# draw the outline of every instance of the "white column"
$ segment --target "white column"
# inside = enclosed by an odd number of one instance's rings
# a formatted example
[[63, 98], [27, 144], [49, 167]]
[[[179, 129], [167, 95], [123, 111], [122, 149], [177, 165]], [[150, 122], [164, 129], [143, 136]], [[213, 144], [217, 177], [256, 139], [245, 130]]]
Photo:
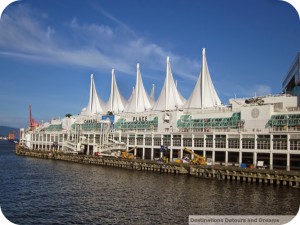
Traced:
[[239, 151], [239, 164], [243, 163], [242, 162], [242, 153], [243, 152]]
[[228, 135], [225, 135], [225, 139], [226, 137], [225, 141], [226, 139], [225, 146], [226, 144], [225, 149], [228, 149]]
[[240, 133], [239, 140], [240, 144], [239, 142], [239, 148], [241, 152], [242, 148], [242, 135]]
[[[228, 165], [228, 151], [225, 151], [225, 166], [227, 166]], [[226, 142], [227, 143], [227, 142]], [[227, 145], [227, 144], [226, 144]]]
[[170, 155], [169, 160], [170, 158], [170, 162], [172, 162], [173, 156], [173, 134], [171, 134], [171, 135], [170, 139], [171, 137], [170, 142], [169, 151]]
[[286, 170], [289, 171], [290, 171], [290, 153], [287, 153], [287, 166]]
[[240, 134], [239, 137], [239, 166], [242, 162], [242, 134]]
[[[96, 140], [96, 132], [94, 132], [93, 135], [93, 156], [95, 154]], [[114, 137], [113, 136], [113, 138], [114, 138]]]
[[[270, 169], [273, 169], [273, 154], [271, 150], [270, 155]], [[272, 147], [271, 146], [271, 148], [272, 148]]]
[[[162, 145], [163, 147], [163, 135], [161, 135], [160, 139], [160, 149], [161, 147]], [[160, 158], [163, 158], [163, 152], [161, 152], [161, 148], [160, 150]]]
[[121, 140], [122, 135], [122, 131], [120, 129], [118, 133], [119, 135], [119, 142], [121, 142], [122, 138]]
[[257, 153], [255, 150], [253, 153], [253, 164], [255, 168], [257, 164]]
[[144, 161], [145, 157], [145, 147], [143, 147], [142, 154], [142, 158]]
[[288, 134], [287, 137], [287, 169], [286, 167], [287, 171], [290, 171], [290, 150], [291, 152], [290, 143], [290, 134]]
[[40, 136], [42, 135], [38, 134], [38, 149], [41, 150], [42, 150], [41, 147], [41, 141]]
[[182, 160], [183, 156], [183, 148], [181, 148], [180, 151], [180, 157]]
[[151, 160], [154, 160], [154, 149], [152, 144], [151, 151]]
[[288, 134], [287, 137], [287, 149], [289, 152], [290, 148], [290, 134]]
[[90, 140], [90, 134], [88, 134], [87, 137], [87, 153], [85, 154], [89, 155], [89, 149], [90, 143], [89, 138]]
[[44, 134], [41, 135], [42, 139], [41, 143], [42, 141], [41, 146], [44, 151], [47, 150], [43, 147], [44, 145]]
[[160, 152], [160, 158], [163, 158], [163, 152]]
[[144, 134], [143, 136], [143, 143], [142, 141], [143, 147], [142, 158], [144, 161], [145, 157], [145, 140], [146, 136]]
[[151, 137], [151, 160], [154, 160], [154, 135], [152, 132]]
[[[194, 154], [191, 154], [191, 159], [194, 159]], [[191, 149], [192, 152], [194, 152], [194, 149]]]
[[194, 148], [194, 134], [192, 134], [192, 148]]

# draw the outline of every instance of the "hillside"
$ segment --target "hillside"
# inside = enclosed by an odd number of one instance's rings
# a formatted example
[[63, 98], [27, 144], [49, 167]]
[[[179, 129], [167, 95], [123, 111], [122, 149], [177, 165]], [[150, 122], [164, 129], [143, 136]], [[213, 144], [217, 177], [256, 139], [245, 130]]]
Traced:
[[0, 126], [0, 137], [7, 137], [9, 133], [13, 133], [11, 132], [16, 131], [15, 136], [18, 140], [19, 136], [19, 128], [14, 128], [6, 126]]

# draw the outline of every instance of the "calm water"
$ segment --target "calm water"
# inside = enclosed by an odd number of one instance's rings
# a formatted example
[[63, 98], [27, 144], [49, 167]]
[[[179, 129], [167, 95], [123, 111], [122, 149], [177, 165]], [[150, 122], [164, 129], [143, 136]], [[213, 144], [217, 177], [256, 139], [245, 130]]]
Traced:
[[229, 214], [248, 215], [252, 214], [267, 215], [294, 215], [298, 212], [300, 200], [300, 189], [280, 187], [204, 179], [181, 175], [160, 174], [148, 172], [126, 170], [122, 169], [87, 165], [17, 156], [14, 153], [14, 145], [1, 141], [0, 146], [0, 205], [5, 216], [11, 221], [18, 224], [162, 224], [187, 224], [189, 215], [209, 214], [218, 215]]

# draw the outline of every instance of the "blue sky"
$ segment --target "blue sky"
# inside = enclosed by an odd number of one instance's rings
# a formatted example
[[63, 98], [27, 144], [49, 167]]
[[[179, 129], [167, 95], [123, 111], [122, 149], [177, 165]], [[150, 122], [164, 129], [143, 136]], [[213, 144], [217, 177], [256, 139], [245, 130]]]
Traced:
[[166, 57], [170, 56], [173, 75], [178, 82], [178, 89], [185, 98], [189, 97], [197, 80], [201, 66], [202, 48], [206, 48], [208, 64], [215, 87], [222, 102], [226, 104], [230, 98], [269, 94], [281, 93], [281, 85], [283, 78], [300, 48], [300, 22], [296, 10], [288, 3], [277, 0], [151, 0], [25, 0], [10, 4], [5, 10], [0, 22], [0, 124], [16, 127], [26, 127], [28, 123], [28, 104], [32, 105], [34, 119], [47, 121], [53, 118], [64, 117], [66, 113], [77, 114], [88, 104], [90, 76], [93, 72], [98, 94], [106, 102], [110, 91], [111, 69], [114, 68], [119, 89], [124, 97], [128, 98], [135, 83], [136, 63], [140, 63], [141, 71], [145, 87], [149, 94], [153, 82], [156, 86], [156, 97], [158, 97], [165, 78]]

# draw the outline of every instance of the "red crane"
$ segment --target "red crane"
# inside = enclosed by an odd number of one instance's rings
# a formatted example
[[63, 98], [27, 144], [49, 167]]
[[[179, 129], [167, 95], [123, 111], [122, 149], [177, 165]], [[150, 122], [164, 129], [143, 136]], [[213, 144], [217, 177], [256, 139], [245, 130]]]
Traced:
[[36, 122], [34, 118], [32, 116], [31, 105], [29, 105], [29, 124], [31, 129], [32, 129], [39, 126], [41, 124], [37, 122]]

